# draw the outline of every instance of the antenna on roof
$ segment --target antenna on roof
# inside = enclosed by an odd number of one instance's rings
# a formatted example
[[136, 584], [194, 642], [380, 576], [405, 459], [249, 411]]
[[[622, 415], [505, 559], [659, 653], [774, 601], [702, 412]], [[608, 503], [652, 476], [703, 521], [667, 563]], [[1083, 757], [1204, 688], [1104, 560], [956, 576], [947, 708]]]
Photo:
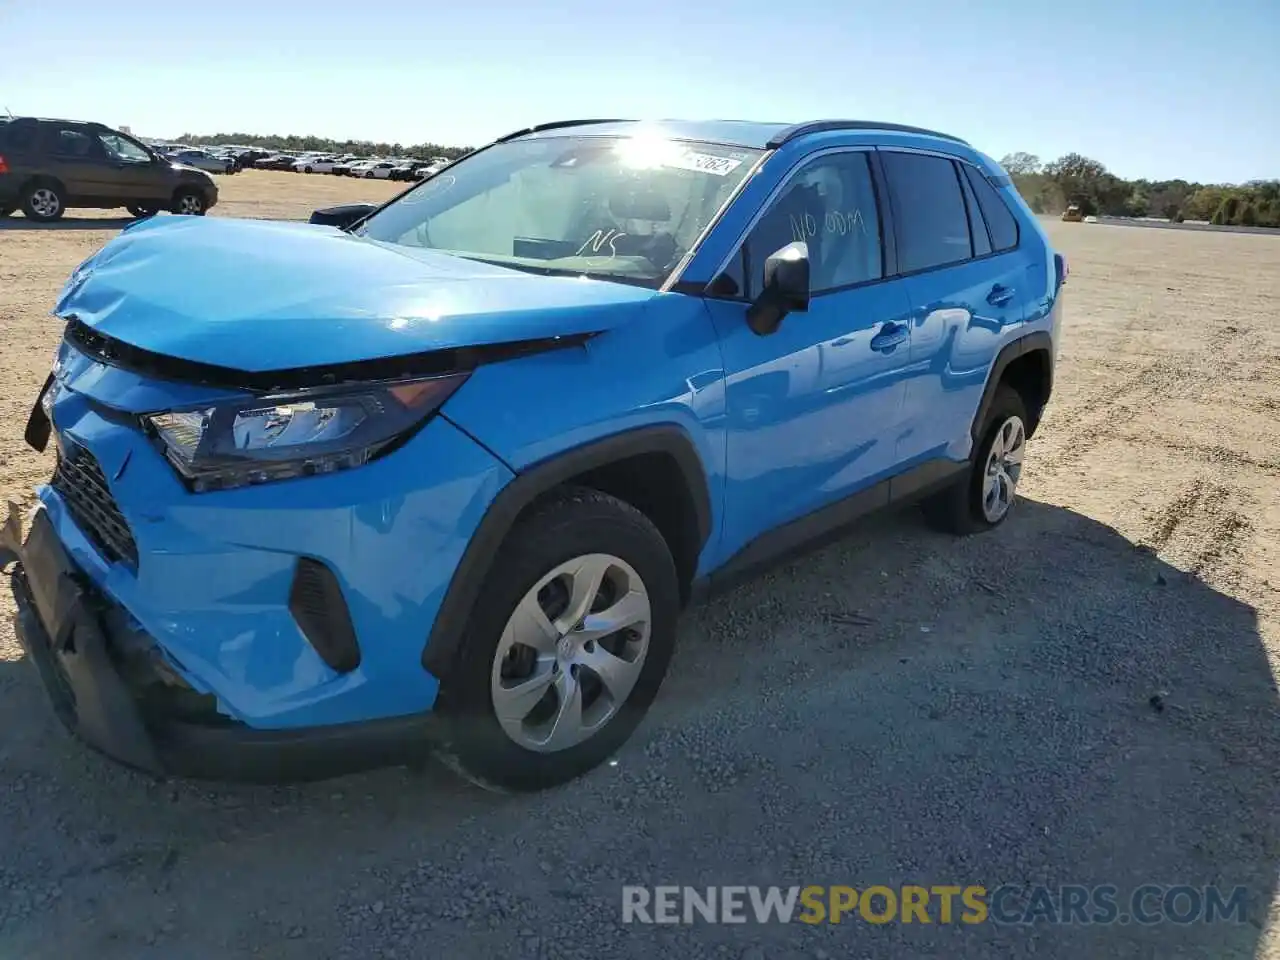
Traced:
[[5, 110], [8, 116], [11, 120], [15, 118], [13, 113], [6, 104]]

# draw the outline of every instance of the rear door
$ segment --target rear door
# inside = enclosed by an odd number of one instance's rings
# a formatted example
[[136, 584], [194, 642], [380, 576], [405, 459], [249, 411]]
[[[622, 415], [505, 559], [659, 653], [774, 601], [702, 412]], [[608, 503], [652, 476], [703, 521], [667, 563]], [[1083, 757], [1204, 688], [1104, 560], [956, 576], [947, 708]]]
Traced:
[[45, 126], [45, 144], [51, 173], [63, 183], [71, 201], [94, 200], [112, 194], [109, 178], [110, 166], [105, 148], [92, 131], [82, 125], [54, 123]]
[[971, 425], [979, 404], [988, 369], [998, 351], [1024, 319], [1025, 265], [1018, 249], [1017, 225], [997, 194], [993, 199], [1010, 219], [988, 227], [980, 198], [991, 199], [975, 192], [975, 182], [991, 190], [980, 174], [975, 181], [965, 170], [969, 164], [946, 155], [914, 150], [881, 148], [880, 154], [894, 214], [898, 263], [912, 301], [910, 354], [911, 362], [896, 460], [904, 469], [932, 459], [963, 460], [969, 455]]

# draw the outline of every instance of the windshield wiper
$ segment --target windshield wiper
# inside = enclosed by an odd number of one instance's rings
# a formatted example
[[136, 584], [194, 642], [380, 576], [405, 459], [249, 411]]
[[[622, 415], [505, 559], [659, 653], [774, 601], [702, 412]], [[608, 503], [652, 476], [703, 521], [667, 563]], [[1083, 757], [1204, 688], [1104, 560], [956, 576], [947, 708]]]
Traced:
[[514, 262], [467, 254], [454, 254], [465, 259], [515, 270], [539, 276], [579, 277], [623, 283], [629, 285], [650, 287], [657, 284], [661, 278], [649, 277], [640, 277], [630, 274], [611, 273], [602, 271], [592, 271], [536, 265], [522, 262]]

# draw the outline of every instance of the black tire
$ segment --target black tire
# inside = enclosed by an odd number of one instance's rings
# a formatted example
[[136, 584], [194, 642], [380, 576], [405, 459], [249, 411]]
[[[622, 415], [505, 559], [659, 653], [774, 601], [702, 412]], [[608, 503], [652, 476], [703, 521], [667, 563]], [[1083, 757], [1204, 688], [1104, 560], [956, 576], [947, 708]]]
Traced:
[[58, 183], [48, 180], [39, 180], [31, 183], [24, 190], [20, 206], [26, 218], [38, 222], [52, 222], [61, 218], [66, 211], [66, 198], [64, 189]]
[[311, 174], [314, 172], [312, 166], [305, 166], [303, 172], [307, 174]]
[[203, 216], [207, 208], [207, 203], [202, 191], [190, 188], [183, 188], [175, 192], [171, 207], [171, 213], [198, 216]]
[[[466, 777], [487, 789], [524, 791], [546, 788], [574, 779], [602, 763], [630, 737], [652, 703], [664, 677], [674, 648], [681, 599], [676, 570], [667, 544], [652, 522], [629, 504], [595, 490], [568, 487], [537, 506], [513, 528], [498, 553], [464, 633], [458, 664], [441, 686], [436, 708], [443, 725], [438, 751], [443, 761]], [[614, 715], [597, 732], [573, 746], [557, 752], [536, 752], [510, 738], [497, 720], [490, 684], [500, 641], [512, 612], [537, 582], [561, 564], [592, 553], [607, 553], [629, 564], [643, 584], [650, 601], [650, 640], [634, 686]]]
[[375, 174], [371, 171], [367, 171], [365, 175], [365, 178], [369, 179], [373, 179]]
[[144, 205], [128, 205], [126, 208], [130, 214], [136, 218], [143, 218], [153, 216], [158, 212], [158, 208]]
[[1001, 384], [997, 388], [974, 449], [970, 467], [961, 480], [922, 502], [921, 507], [927, 522], [936, 529], [957, 535], [968, 535], [992, 529], [1004, 522], [1012, 512], [1012, 506], [994, 520], [989, 519], [983, 508], [983, 488], [988, 459], [999, 432], [1010, 418], [1017, 417], [1023, 426], [1025, 443], [1025, 429], [1028, 422], [1025, 405], [1018, 392], [1006, 384]]

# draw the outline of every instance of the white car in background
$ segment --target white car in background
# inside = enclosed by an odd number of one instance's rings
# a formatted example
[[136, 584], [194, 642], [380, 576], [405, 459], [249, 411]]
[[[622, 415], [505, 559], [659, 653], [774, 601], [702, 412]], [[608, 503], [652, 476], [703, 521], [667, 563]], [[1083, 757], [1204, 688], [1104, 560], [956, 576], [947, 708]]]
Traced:
[[352, 161], [347, 168], [347, 175], [353, 177], [364, 177], [367, 171], [381, 161], [367, 160]]
[[303, 158], [293, 164], [295, 170], [304, 173], [331, 173], [333, 169], [340, 161], [335, 157], [325, 157]]
[[389, 180], [392, 175], [392, 170], [396, 169], [398, 165], [395, 160], [376, 160], [359, 173], [352, 173], [353, 177], [362, 177], [369, 179]]

